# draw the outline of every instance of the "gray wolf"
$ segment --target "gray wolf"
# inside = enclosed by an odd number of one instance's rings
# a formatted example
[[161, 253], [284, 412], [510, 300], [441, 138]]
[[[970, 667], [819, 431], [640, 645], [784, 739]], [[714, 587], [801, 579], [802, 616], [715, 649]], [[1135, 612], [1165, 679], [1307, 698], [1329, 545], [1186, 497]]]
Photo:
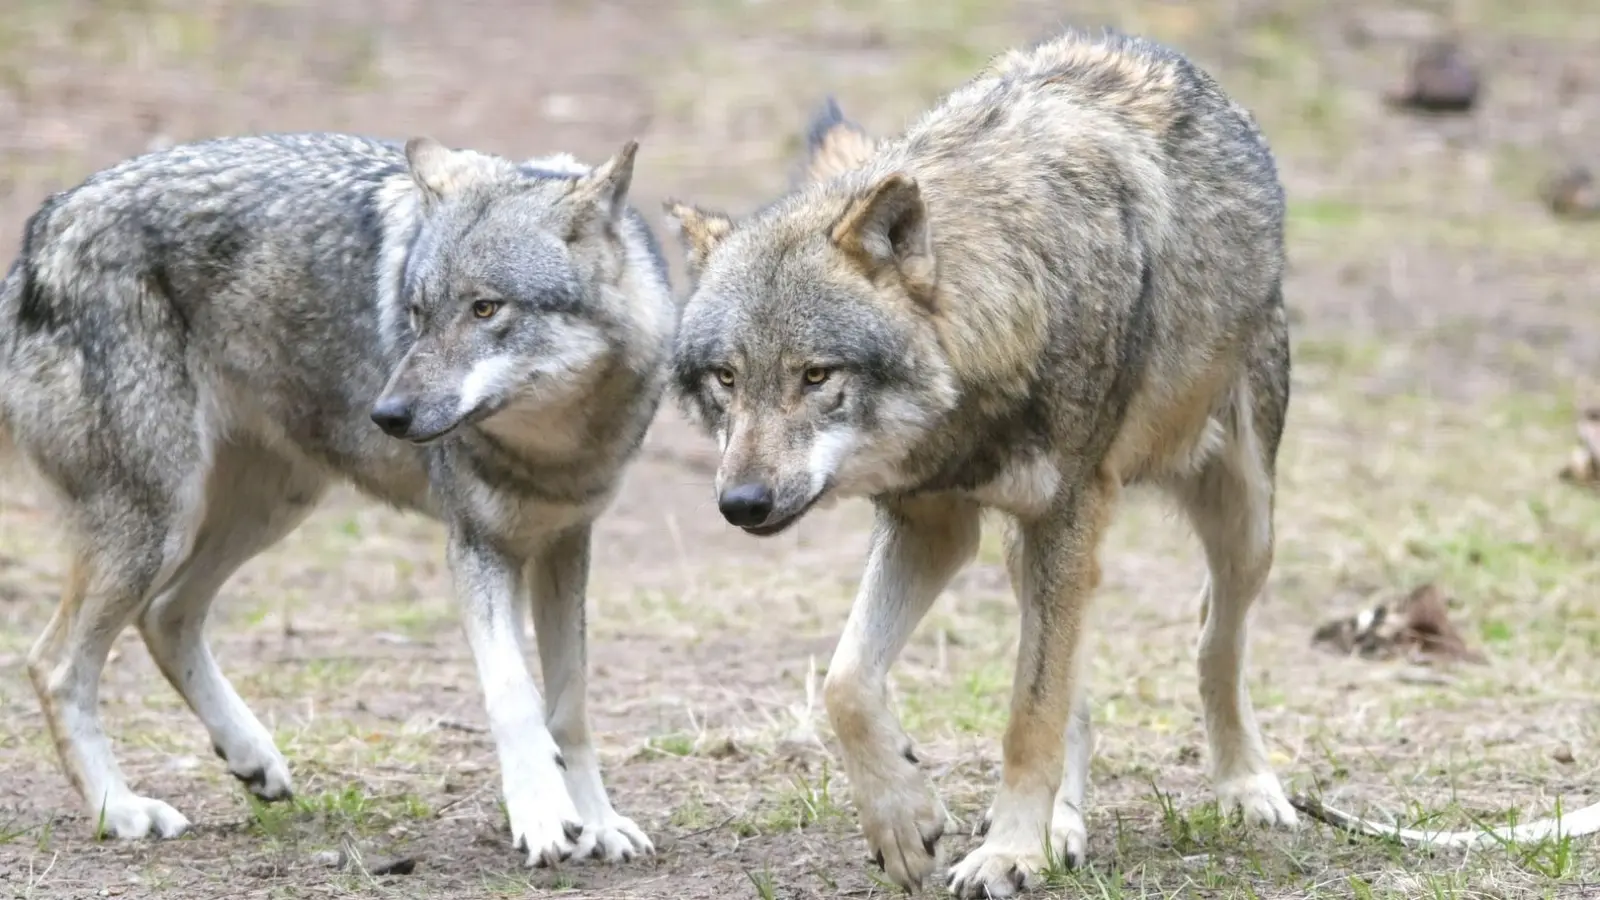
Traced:
[[[230, 772], [267, 801], [291, 795], [290, 770], [272, 738], [220, 671], [202, 634], [209, 604], [230, 573], [301, 523], [331, 483], [342, 479], [379, 501], [439, 518], [448, 526], [448, 560], [497, 751], [513, 841], [534, 865], [590, 855], [613, 860], [653, 851], [650, 840], [608, 800], [587, 722], [584, 607], [592, 522], [608, 504], [664, 393], [678, 311], [655, 238], [627, 202], [636, 142], [593, 169], [564, 154], [520, 163], [418, 137], [404, 144], [318, 132], [221, 138], [131, 158], [47, 199], [26, 223], [20, 255], [0, 286], [0, 430], [60, 498], [73, 549], [62, 601], [28, 656], [28, 668], [63, 768], [93, 820], [117, 838], [174, 837], [190, 823], [168, 803], [133, 792], [121, 773], [97, 712], [97, 682], [115, 636], [133, 621], [160, 669], [202, 722]], [[542, 698], [523, 658], [527, 622], [534, 623], [547, 696]]]
[[978, 548], [981, 511], [994, 510], [1008, 523], [1009, 573], [1022, 610], [1022, 638], [1003, 750], [1003, 771], [983, 843], [948, 871], [958, 896], [1005, 896], [1036, 882], [1050, 855], [1080, 863], [1088, 838], [1082, 814], [1091, 736], [1079, 652], [1102, 534], [1124, 487], [1149, 484], [1175, 497], [1203, 544], [1210, 572], [1199, 601], [1198, 676], [1213, 775], [1221, 805], [1250, 821], [1294, 828], [1299, 822], [1270, 766], [1244, 681], [1247, 616], [1272, 567], [1275, 460], [1290, 397], [1290, 355], [1282, 289], [1284, 196], [1273, 157], [1252, 116], [1178, 52], [1135, 37], [1070, 31], [1028, 49], [1006, 52], [892, 140], [867, 139], [830, 104], [813, 124], [804, 184], [743, 218], [669, 199], [665, 209], [686, 253], [691, 284], [680, 320], [672, 392], [721, 447], [715, 488], [723, 517], [754, 536], [777, 535], [821, 501], [868, 496], [877, 514], [864, 579], [825, 678], [825, 702], [870, 849], [895, 881], [912, 890], [929, 876], [948, 817], [929, 787], [886, 696], [887, 670], [935, 598]]

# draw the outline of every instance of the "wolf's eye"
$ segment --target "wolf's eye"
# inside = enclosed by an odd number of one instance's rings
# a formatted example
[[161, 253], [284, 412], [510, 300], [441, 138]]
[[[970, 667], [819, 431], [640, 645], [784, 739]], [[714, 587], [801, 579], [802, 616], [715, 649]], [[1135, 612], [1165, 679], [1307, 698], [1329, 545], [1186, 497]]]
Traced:
[[825, 382], [829, 377], [831, 373], [829, 369], [822, 367], [813, 367], [806, 369], [803, 375], [804, 380], [807, 385], [816, 386]]
[[472, 310], [475, 317], [482, 319], [487, 319], [493, 316], [501, 306], [500, 302], [488, 300], [477, 300], [472, 305]]
[[735, 381], [735, 374], [729, 369], [722, 367], [715, 369], [715, 376], [718, 382], [725, 387], [732, 387]]

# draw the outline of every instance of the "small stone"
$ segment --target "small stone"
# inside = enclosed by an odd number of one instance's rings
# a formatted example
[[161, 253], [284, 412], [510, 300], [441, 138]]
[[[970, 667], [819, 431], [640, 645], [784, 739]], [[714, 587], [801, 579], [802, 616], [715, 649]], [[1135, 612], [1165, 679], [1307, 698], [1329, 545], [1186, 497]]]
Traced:
[[1459, 113], [1469, 111], [1476, 103], [1481, 91], [1481, 80], [1476, 68], [1466, 58], [1458, 44], [1448, 40], [1438, 40], [1426, 43], [1414, 58], [1405, 85], [1387, 98], [1398, 107], [1434, 113]]
[[1544, 201], [1557, 216], [1570, 219], [1588, 219], [1600, 216], [1600, 186], [1591, 170], [1586, 166], [1574, 165], [1556, 173], [1545, 182], [1542, 192]]
[[1557, 762], [1564, 765], [1575, 763], [1575, 758], [1573, 752], [1570, 746], [1566, 744], [1562, 744], [1555, 749], [1552, 754], [1552, 758]]

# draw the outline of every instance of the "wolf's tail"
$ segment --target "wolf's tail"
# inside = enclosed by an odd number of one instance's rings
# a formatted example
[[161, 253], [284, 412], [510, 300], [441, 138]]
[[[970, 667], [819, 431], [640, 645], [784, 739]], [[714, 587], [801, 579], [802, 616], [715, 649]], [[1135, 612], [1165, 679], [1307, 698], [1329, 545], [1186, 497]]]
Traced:
[[1594, 804], [1572, 812], [1515, 826], [1453, 832], [1437, 832], [1375, 823], [1325, 805], [1318, 800], [1307, 797], [1295, 797], [1291, 801], [1294, 806], [1312, 818], [1345, 831], [1394, 840], [1406, 845], [1451, 848], [1489, 848], [1514, 843], [1535, 842], [1566, 837], [1576, 837], [1600, 832], [1600, 804]]
[[813, 116], [807, 131], [806, 157], [796, 178], [796, 186], [827, 180], [861, 166], [873, 155], [878, 145], [877, 141], [857, 124], [845, 118], [835, 99], [829, 95]]

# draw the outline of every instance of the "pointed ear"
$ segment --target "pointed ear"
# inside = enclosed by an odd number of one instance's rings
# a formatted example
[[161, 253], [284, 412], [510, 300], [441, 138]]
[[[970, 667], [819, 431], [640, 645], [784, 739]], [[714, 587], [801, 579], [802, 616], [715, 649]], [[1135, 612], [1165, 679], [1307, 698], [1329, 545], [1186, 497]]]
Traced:
[[617, 220], [625, 207], [633, 173], [634, 163], [638, 148], [638, 141], [629, 139], [610, 159], [575, 181], [570, 196], [571, 200], [587, 208], [588, 212], [579, 216], [586, 223], [603, 223], [608, 226]]
[[931, 308], [937, 284], [937, 269], [927, 211], [917, 183], [908, 175], [894, 172], [879, 181], [852, 203], [830, 231], [831, 241], [872, 279], [889, 274], [897, 275], [914, 299]]
[[481, 179], [485, 170], [480, 154], [452, 150], [431, 137], [421, 136], [410, 139], [404, 147], [410, 173], [429, 203], [436, 203], [460, 191]]
[[734, 230], [734, 222], [724, 213], [704, 210], [692, 205], [669, 199], [663, 205], [667, 227], [675, 232], [685, 252], [689, 279], [697, 281], [711, 253]]

